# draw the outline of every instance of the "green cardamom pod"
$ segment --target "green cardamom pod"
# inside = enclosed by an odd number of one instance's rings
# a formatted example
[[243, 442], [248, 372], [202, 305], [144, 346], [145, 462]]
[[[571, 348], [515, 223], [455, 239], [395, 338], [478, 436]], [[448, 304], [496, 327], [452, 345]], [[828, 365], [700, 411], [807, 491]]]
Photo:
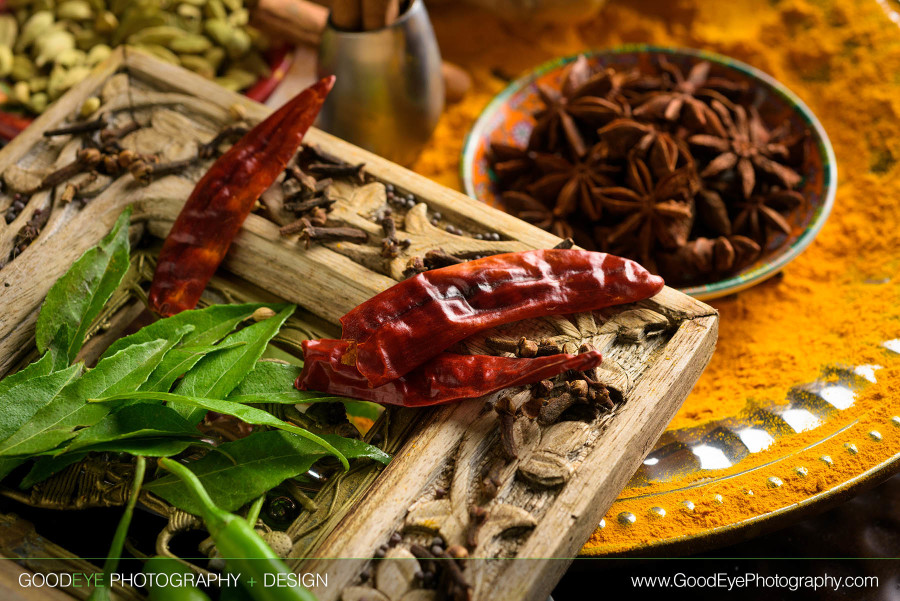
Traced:
[[235, 27], [243, 27], [249, 23], [249, 12], [247, 9], [241, 8], [242, 9], [236, 10], [229, 15], [226, 20], [229, 24]]
[[54, 60], [54, 64], [69, 68], [78, 65], [85, 64], [87, 55], [84, 51], [75, 48], [71, 48], [63, 51], [56, 56]]
[[18, 32], [18, 25], [14, 16], [9, 14], [2, 14], [0, 17], [0, 45], [11, 49], [15, 43]]
[[14, 59], [11, 48], [7, 46], [0, 46], [0, 77], [7, 77], [11, 73], [14, 63]]
[[197, 34], [185, 34], [172, 40], [168, 45], [169, 49], [176, 53], [183, 54], [199, 54], [204, 52], [212, 46], [212, 42], [205, 36]]
[[45, 76], [39, 76], [31, 79], [28, 83], [30, 92], [33, 94], [39, 92], [46, 91], [49, 85], [49, 77]]
[[84, 29], [74, 33], [76, 47], [79, 49], [87, 52], [96, 45], [105, 43], [105, 40], [96, 32], [90, 29]]
[[18, 81], [27, 81], [37, 76], [37, 70], [30, 58], [24, 55], [14, 55], [12, 68], [10, 74], [13, 80]]
[[225, 58], [225, 49], [219, 46], [213, 46], [203, 54], [204, 58], [212, 65], [215, 71], [218, 71]]
[[234, 64], [234, 66], [253, 73], [258, 77], [268, 78], [272, 74], [270, 66], [259, 52], [252, 51]]
[[47, 34], [42, 36], [34, 42], [35, 65], [40, 68], [52, 60], [61, 53], [69, 49], [75, 48], [75, 38], [69, 31], [54, 30]]
[[66, 19], [80, 21], [91, 19], [94, 15], [93, 10], [89, 3], [85, 0], [68, 0], [56, 6], [56, 14], [58, 19]]
[[89, 67], [93, 67], [107, 59], [112, 52], [110, 47], [105, 44], [98, 44], [91, 48], [86, 57], [85, 62]]
[[32, 94], [26, 106], [34, 113], [39, 114], [45, 110], [49, 102], [49, 96], [44, 92], [38, 92], [40, 93]]
[[40, 37], [52, 29], [55, 21], [52, 11], [40, 11], [34, 13], [23, 25], [14, 47], [16, 53], [21, 53]]
[[237, 59], [246, 55], [249, 51], [252, 45], [251, 39], [247, 32], [241, 29], [234, 29], [232, 35], [225, 44], [227, 54], [232, 59]]
[[228, 10], [234, 12], [242, 9], [244, 5], [243, 0], [221, 0]]
[[185, 54], [180, 56], [181, 65], [185, 68], [209, 79], [215, 78], [216, 71], [212, 64], [203, 57], [189, 54]]
[[94, 28], [97, 33], [106, 34], [113, 32], [118, 27], [119, 21], [115, 14], [109, 11], [105, 10], [98, 13], [94, 23]]
[[250, 86], [256, 82], [258, 78], [254, 73], [235, 67], [231, 67], [225, 72], [224, 77], [233, 80], [239, 85], [238, 90], [244, 89]]
[[162, 46], [154, 44], [141, 44], [139, 45], [134, 45], [135, 48], [142, 50], [166, 62], [176, 65], [180, 64], [178, 56], [168, 49]]
[[82, 118], [88, 118], [93, 114], [100, 108], [101, 104], [100, 98], [96, 96], [93, 96], [86, 99], [83, 103], [80, 109], [79, 113]]
[[128, 43], [133, 44], [157, 44], [167, 46], [174, 40], [185, 35], [185, 31], [177, 27], [165, 25], [160, 26], [148, 27], [137, 32], [128, 37]]
[[232, 37], [233, 28], [224, 20], [216, 19], [209, 19], [204, 24], [204, 28], [207, 35], [217, 44], [224, 47], [229, 39]]
[[205, 13], [208, 18], [213, 19], [225, 20], [227, 17], [227, 12], [221, 0], [207, 0], [205, 7]]
[[30, 98], [30, 91], [29, 84], [24, 81], [18, 81], [12, 88], [11, 98], [21, 105], [27, 105]]

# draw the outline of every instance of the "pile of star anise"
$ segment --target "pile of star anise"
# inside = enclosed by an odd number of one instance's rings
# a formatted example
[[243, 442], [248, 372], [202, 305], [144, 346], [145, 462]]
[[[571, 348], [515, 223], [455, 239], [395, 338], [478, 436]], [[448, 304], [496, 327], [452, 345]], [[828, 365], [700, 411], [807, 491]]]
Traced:
[[808, 132], [792, 130], [788, 123], [764, 124], [754, 102], [754, 90], [743, 82], [710, 75], [711, 63], [697, 61], [687, 73], [661, 57], [653, 70], [594, 69], [583, 55], [566, 67], [560, 90], [537, 84], [543, 108], [534, 114], [536, 122], [526, 148], [496, 143], [491, 146], [491, 161], [504, 208], [522, 219], [564, 237], [572, 237], [579, 246], [631, 257], [674, 284], [708, 282], [743, 269], [791, 232], [786, 217], [805, 202], [798, 190], [802, 178], [796, 169], [802, 164]]

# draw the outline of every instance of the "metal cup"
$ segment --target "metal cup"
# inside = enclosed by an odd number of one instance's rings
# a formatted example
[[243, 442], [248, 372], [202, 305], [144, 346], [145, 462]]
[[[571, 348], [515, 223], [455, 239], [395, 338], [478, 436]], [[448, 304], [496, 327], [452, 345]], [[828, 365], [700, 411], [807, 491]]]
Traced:
[[444, 97], [440, 52], [423, 0], [413, 0], [408, 10], [389, 26], [376, 30], [361, 32], [342, 31], [335, 28], [330, 19], [322, 37], [318, 60], [319, 77], [333, 74], [337, 76], [336, 83], [319, 115], [318, 126], [330, 133], [403, 165], [408, 165], [413, 162], [431, 135], [443, 109]]

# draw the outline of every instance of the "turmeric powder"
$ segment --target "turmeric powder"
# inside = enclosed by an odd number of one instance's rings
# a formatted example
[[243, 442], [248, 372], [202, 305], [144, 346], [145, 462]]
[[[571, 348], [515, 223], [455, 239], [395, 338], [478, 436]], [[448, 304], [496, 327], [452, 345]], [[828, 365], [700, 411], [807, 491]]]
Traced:
[[[459, 155], [466, 133], [486, 104], [513, 78], [552, 58], [625, 43], [699, 47], [732, 56], [770, 73], [798, 94], [821, 120], [835, 147], [840, 175], [835, 210], [812, 246], [776, 278], [732, 297], [711, 302], [721, 316], [719, 342], [711, 363], [671, 424], [669, 430], [690, 427], [738, 414], [748, 402], [784, 399], [790, 387], [815, 380], [827, 364], [885, 364], [854, 405], [816, 429], [782, 439], [727, 470], [701, 472], [715, 481], [684, 492], [670, 490], [685, 483], [625, 489], [583, 552], [602, 555], [694, 535], [815, 500], [820, 495], [892, 460], [896, 472], [900, 445], [900, 369], [880, 343], [900, 336], [900, 98], [900, 31], [877, 3], [866, 0], [782, 0], [762, 7], [754, 0], [714, 3], [701, 0], [610, 1], [592, 21], [574, 26], [506, 23], [478, 9], [436, 7], [432, 15], [444, 57], [467, 68], [476, 84], [463, 101], [449, 108], [413, 169], [446, 185], [458, 188]], [[617, 518], [623, 510], [635, 514], [636, 523], [624, 527]], [[791, 458], [737, 477], [727, 477], [787, 456]], [[654, 519], [653, 507], [661, 507], [667, 517]], [[839, 436], [826, 436], [846, 426]]]

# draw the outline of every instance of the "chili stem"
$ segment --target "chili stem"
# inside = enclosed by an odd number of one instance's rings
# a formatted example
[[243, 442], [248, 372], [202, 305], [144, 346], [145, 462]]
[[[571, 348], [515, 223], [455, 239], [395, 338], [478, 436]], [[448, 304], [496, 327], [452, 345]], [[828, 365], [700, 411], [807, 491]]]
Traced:
[[[127, 533], [131, 522], [146, 470], [146, 459], [142, 456], [137, 456], [133, 479], [125, 509], [115, 532], [109, 553], [103, 567], [104, 583], [109, 583], [112, 575], [118, 566], [123, 550]], [[88, 601], [98, 601], [110, 598], [108, 585], [95, 588]]]
[[247, 522], [249, 523], [251, 527], [255, 527], [257, 521], [262, 507], [265, 500], [265, 493], [255, 500], [250, 507], [246, 517]]

